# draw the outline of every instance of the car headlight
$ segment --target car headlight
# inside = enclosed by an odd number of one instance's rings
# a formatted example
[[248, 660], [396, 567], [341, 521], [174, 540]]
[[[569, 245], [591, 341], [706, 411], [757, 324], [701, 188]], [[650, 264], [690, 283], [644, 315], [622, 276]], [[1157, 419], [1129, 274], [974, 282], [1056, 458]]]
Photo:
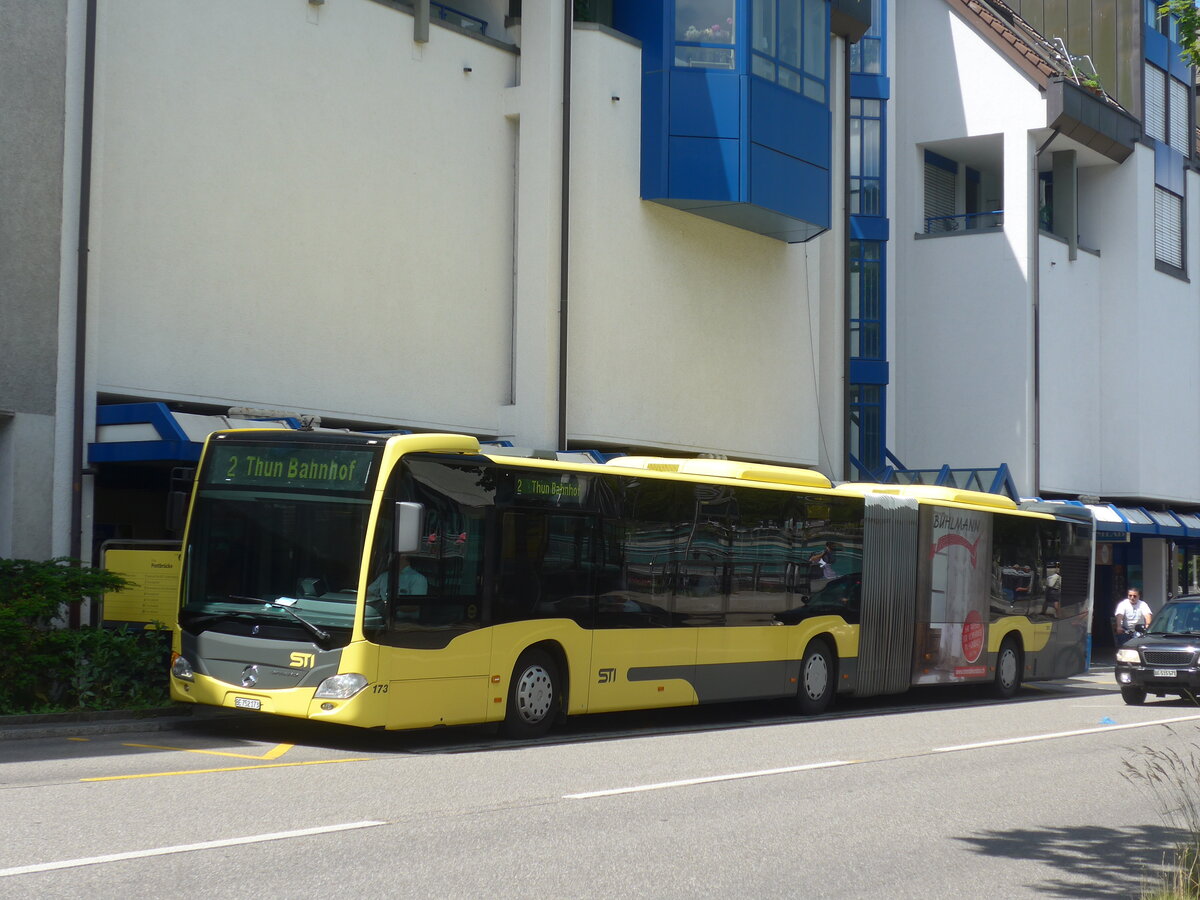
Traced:
[[187, 659], [181, 655], [176, 654], [173, 659], [170, 671], [172, 676], [178, 679], [191, 682], [194, 681], [194, 672], [192, 667]]
[[1118, 650], [1115, 657], [1117, 662], [1136, 664], [1140, 662], [1140, 656], [1138, 651], [1134, 649], [1125, 649], [1123, 648]]
[[315, 698], [336, 699], [349, 699], [365, 688], [368, 682], [363, 675], [356, 673], [334, 675], [321, 682], [315, 694]]

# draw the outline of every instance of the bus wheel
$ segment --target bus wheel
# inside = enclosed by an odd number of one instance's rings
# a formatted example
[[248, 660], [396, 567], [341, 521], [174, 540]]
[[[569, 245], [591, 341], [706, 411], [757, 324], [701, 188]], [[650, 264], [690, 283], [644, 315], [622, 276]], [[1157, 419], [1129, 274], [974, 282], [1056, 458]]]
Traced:
[[515, 665], [510, 684], [505, 718], [502, 729], [506, 736], [514, 738], [527, 738], [543, 736], [551, 729], [561, 705], [558, 671], [552, 659], [543, 650], [531, 649], [522, 654]]
[[835, 669], [832, 655], [826, 643], [822, 640], [814, 640], [807, 647], [800, 665], [797, 705], [801, 713], [807, 715], [820, 714], [828, 709], [833, 699], [835, 683]]
[[1120, 689], [1123, 700], [1127, 705], [1140, 705], [1144, 704], [1147, 695], [1145, 690], [1132, 685], [1123, 685]]
[[1011, 636], [1004, 639], [997, 657], [993, 690], [994, 694], [1001, 699], [1009, 699], [1016, 695], [1021, 685], [1023, 663], [1021, 650], [1016, 640]]

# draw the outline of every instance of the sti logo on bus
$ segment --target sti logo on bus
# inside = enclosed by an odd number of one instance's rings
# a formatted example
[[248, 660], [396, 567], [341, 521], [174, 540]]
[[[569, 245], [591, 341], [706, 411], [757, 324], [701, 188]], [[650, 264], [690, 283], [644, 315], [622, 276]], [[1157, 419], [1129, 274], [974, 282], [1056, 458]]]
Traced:
[[616, 670], [613, 668], [606, 668], [598, 670], [598, 683], [601, 684], [616, 682]]
[[295, 668], [311, 668], [315, 666], [315, 655], [306, 653], [293, 652], [290, 656], [290, 667]]

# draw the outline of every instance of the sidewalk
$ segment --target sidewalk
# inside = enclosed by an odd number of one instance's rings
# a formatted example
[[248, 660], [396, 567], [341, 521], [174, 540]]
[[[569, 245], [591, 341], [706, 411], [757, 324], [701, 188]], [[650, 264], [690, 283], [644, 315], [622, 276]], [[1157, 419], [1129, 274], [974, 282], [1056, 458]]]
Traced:
[[0, 741], [53, 737], [66, 735], [81, 736], [163, 731], [175, 728], [183, 721], [225, 718], [238, 714], [222, 708], [178, 704], [170, 707], [140, 710], [87, 711], [21, 716], [0, 716]]

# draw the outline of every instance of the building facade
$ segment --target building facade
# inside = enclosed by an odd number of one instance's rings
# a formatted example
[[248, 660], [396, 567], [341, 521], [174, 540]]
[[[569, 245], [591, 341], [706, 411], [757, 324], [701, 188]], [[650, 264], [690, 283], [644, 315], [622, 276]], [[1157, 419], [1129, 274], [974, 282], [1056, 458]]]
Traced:
[[1190, 278], [1198, 259], [1192, 79], [1171, 26], [1148, 0], [486, 0], [266, 0], [253, 4], [172, 0], [2, 0], [1, 93], [0, 179], [9, 213], [0, 222], [0, 555], [93, 558], [103, 541], [168, 539], [166, 500], [210, 429], [249, 420], [377, 430], [458, 431], [530, 447], [608, 452], [705, 453], [818, 468], [834, 479], [967, 479], [959, 470], [1003, 471], [1009, 493], [1092, 505], [1104, 525], [1096, 609], [1134, 582], [1152, 603], [1197, 583], [1191, 541], [1200, 538], [1200, 474], [1189, 458], [1200, 427], [1187, 387], [1200, 377], [1200, 308]]
[[894, 45], [894, 140], [889, 146], [895, 181], [895, 268], [890, 303], [894, 377], [890, 447], [901, 459], [1003, 460], [1024, 495], [1092, 504], [1103, 528], [1096, 582], [1096, 634], [1107, 635], [1110, 612], [1128, 584], [1139, 585], [1154, 606], [1171, 593], [1196, 587], [1193, 553], [1200, 474], [1186, 460], [1200, 424], [1187, 389], [1200, 375], [1200, 307], [1191, 277], [1197, 258], [1196, 222], [1192, 73], [1182, 60], [1171, 22], [1142, 0], [1002, 3], [984, 0], [916, 0], [904, 4], [889, 33]]
[[8, 39], [40, 62], [27, 68], [20, 53], [2, 53], [8, 120], [30, 121], [0, 165], [16, 214], [8, 224], [0, 383], [0, 555], [91, 557], [102, 541], [162, 538], [172, 473], [194, 462], [204, 432], [249, 418], [362, 429], [458, 431], [532, 447], [724, 454], [839, 471], [844, 451], [845, 62], [850, 41], [865, 29], [857, 0], [754, 3], [743, 0], [668, 0], [590, 4], [464, 0], [448, 5], [380, 0], [271, 0], [258, 4], [71, 0], [31, 6], [11, 0]]

